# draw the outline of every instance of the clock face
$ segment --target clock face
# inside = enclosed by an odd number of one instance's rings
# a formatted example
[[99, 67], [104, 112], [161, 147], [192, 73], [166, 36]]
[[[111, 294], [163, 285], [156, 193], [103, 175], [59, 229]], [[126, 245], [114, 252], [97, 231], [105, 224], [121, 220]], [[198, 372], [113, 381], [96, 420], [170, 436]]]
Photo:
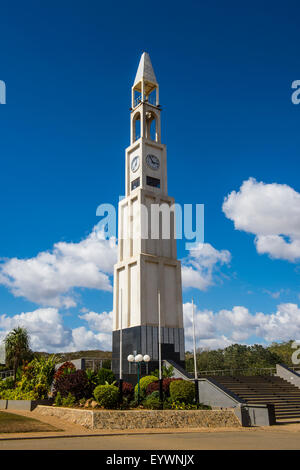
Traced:
[[160, 161], [158, 157], [154, 155], [150, 154], [148, 154], [146, 158], [146, 162], [149, 167], [154, 170], [158, 170], [160, 166]]
[[139, 156], [136, 156], [132, 159], [131, 164], [131, 169], [134, 173], [135, 172], [138, 170], [139, 166]]

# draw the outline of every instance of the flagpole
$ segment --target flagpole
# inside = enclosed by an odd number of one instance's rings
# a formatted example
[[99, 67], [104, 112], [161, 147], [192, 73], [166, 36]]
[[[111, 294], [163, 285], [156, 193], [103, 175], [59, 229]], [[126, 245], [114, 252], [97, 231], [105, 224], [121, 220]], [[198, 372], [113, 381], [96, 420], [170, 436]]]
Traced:
[[194, 300], [192, 297], [192, 312], [193, 332], [193, 339], [194, 359], [194, 372], [195, 392], [195, 398], [197, 404], [199, 401], [199, 386], [198, 379], [197, 366], [196, 349], [196, 345], [195, 326], [194, 307]]
[[161, 376], [161, 321], [160, 302], [160, 291], [158, 291], [158, 338], [159, 352], [158, 350], [159, 358], [159, 379], [163, 378]]
[[192, 310], [193, 328], [193, 341], [194, 359], [194, 373], [195, 381], [198, 377], [197, 376], [197, 370], [196, 353], [196, 346], [195, 331], [195, 327], [194, 310], [194, 301], [192, 298]]
[[159, 392], [161, 404], [162, 407], [163, 401], [163, 394], [162, 379], [162, 375], [161, 356], [161, 315], [160, 296], [160, 290], [158, 290], [158, 343], [159, 349], [158, 353], [159, 357]]
[[120, 355], [119, 359], [120, 363], [119, 370], [119, 396], [120, 402], [122, 402], [123, 392], [123, 381], [122, 358], [122, 345], [123, 347], [122, 340], [122, 318], [123, 308], [122, 287], [120, 290]]

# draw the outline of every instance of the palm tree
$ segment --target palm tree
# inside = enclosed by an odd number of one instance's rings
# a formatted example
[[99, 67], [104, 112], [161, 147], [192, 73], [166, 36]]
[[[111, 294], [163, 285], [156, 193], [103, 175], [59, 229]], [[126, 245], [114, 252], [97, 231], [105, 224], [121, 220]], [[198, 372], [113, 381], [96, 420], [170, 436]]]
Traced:
[[19, 366], [25, 360], [29, 359], [32, 353], [29, 346], [30, 340], [29, 335], [26, 329], [21, 327], [17, 327], [10, 332], [6, 337], [4, 341], [5, 343], [6, 356], [6, 360], [8, 367], [12, 367], [14, 371], [14, 381], [16, 381], [16, 373]]

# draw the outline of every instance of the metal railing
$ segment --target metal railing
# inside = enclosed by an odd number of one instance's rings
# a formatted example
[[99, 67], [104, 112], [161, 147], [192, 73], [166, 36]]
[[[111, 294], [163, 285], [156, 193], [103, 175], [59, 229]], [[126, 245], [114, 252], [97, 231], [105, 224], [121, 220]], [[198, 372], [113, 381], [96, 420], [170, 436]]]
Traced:
[[236, 376], [240, 375], [244, 376], [248, 376], [267, 375], [272, 376], [276, 374], [276, 368], [249, 368], [247, 369], [230, 369], [212, 370], [198, 371], [198, 377], [200, 378], [204, 376]]
[[110, 368], [111, 366], [111, 362], [112, 362], [111, 358], [101, 358], [103, 359], [97, 358], [83, 358], [84, 360], [85, 365], [85, 369], [90, 369], [96, 372], [97, 371], [101, 368], [103, 367], [104, 362], [110, 362]]
[[[144, 102], [150, 104], [157, 107], [156, 98], [155, 96], [147, 96], [149, 97], [145, 98]], [[142, 101], [142, 97], [140, 96], [138, 96], [138, 97], [134, 99], [134, 108], [139, 105]]]
[[14, 373], [14, 371], [12, 370], [7, 370], [5, 371], [0, 371], [0, 378], [3, 379], [10, 377], [13, 377]]
[[141, 101], [141, 96], [140, 96], [134, 99], [134, 107], [138, 106], [138, 105]]

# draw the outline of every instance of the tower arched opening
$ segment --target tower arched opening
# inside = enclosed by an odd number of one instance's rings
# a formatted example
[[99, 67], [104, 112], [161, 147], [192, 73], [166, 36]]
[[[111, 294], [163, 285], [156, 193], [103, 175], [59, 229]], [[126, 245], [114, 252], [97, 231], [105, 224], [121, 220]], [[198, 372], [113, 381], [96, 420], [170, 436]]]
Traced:
[[132, 122], [133, 130], [132, 128], [133, 143], [141, 137], [141, 117], [140, 112], [137, 112], [134, 116]]

